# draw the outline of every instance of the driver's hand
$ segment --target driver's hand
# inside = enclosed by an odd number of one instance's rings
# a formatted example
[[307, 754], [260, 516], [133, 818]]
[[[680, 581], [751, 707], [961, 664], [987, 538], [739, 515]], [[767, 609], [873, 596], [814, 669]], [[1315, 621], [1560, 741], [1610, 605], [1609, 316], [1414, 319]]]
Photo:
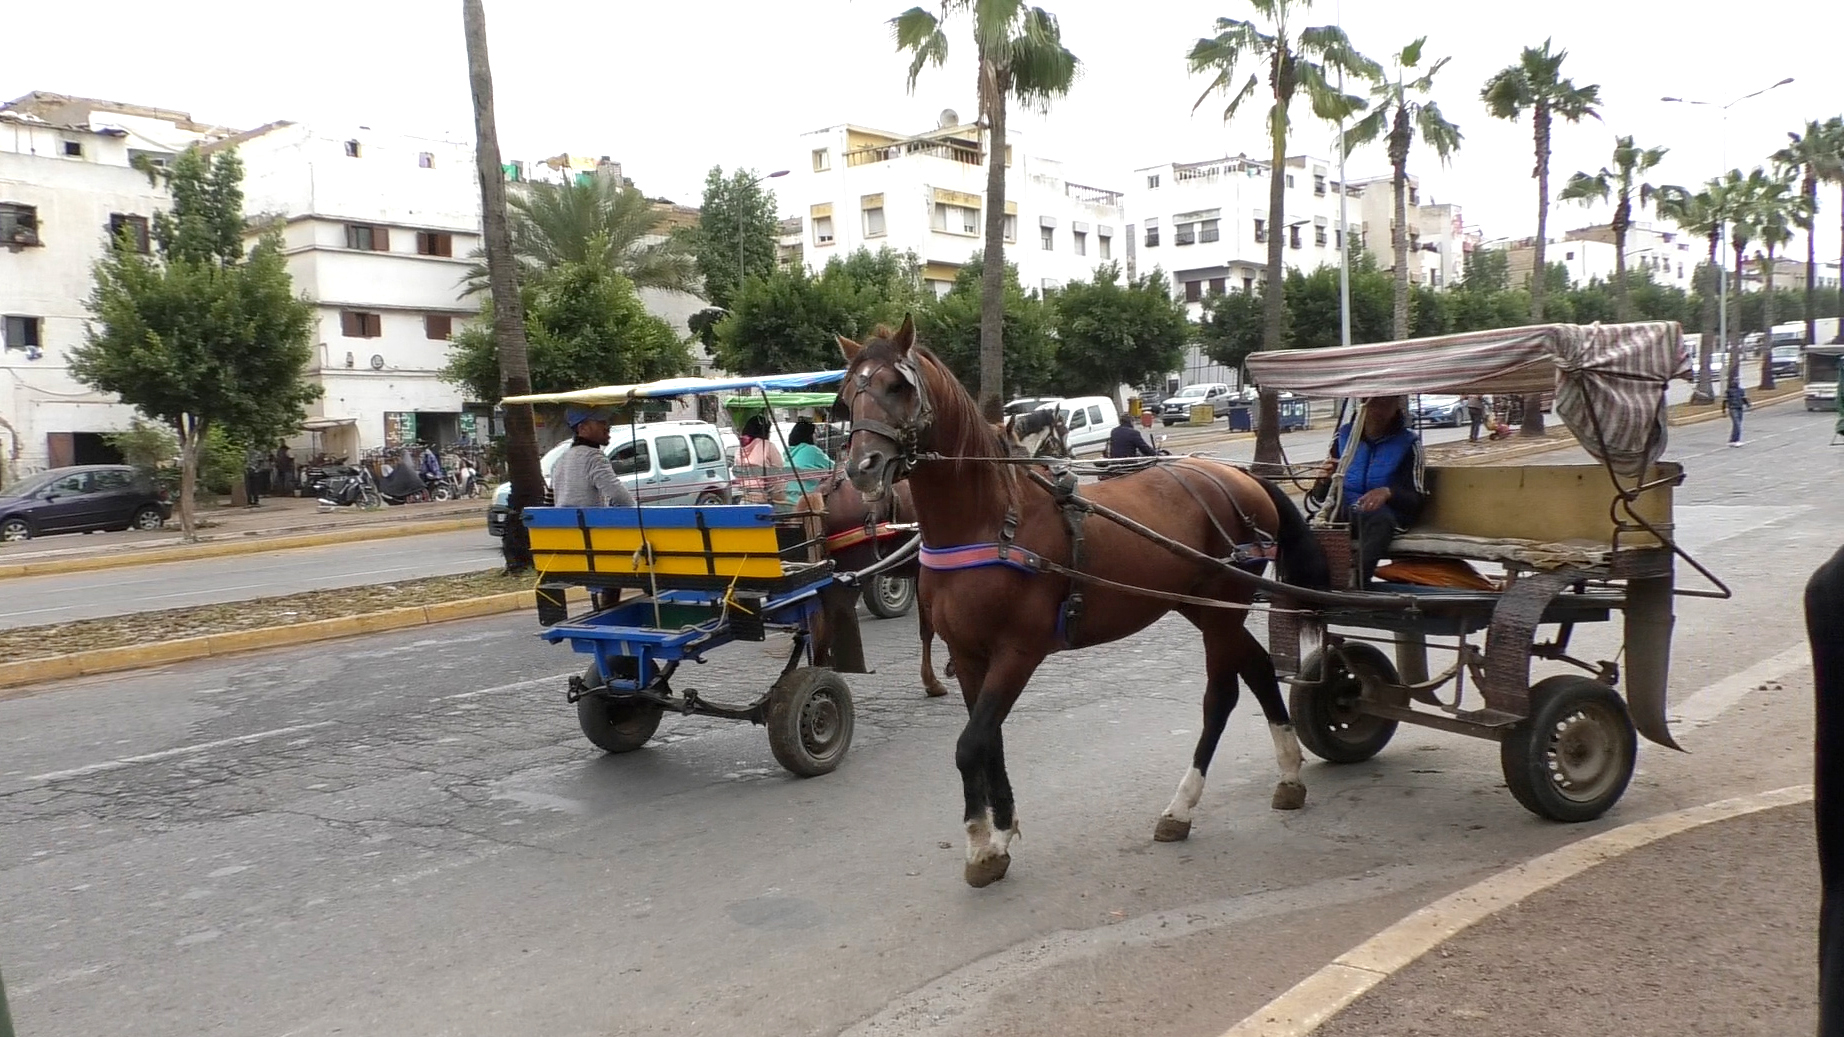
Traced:
[[1387, 487], [1380, 487], [1369, 491], [1359, 498], [1355, 506], [1359, 512], [1371, 512], [1385, 505], [1391, 497], [1391, 490]]

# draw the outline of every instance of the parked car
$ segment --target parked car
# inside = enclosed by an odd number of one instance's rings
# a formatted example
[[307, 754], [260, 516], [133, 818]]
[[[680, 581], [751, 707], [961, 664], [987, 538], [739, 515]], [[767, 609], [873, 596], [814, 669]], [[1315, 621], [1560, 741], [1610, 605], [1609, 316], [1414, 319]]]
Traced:
[[1412, 397], [1409, 416], [1412, 427], [1460, 427], [1469, 424], [1470, 420], [1463, 396], [1446, 394], [1419, 394]]
[[1772, 348], [1769, 361], [1772, 374], [1777, 377], [1798, 377], [1802, 372], [1802, 346], [1795, 345], [1777, 345]]
[[1197, 383], [1184, 387], [1176, 394], [1162, 401], [1157, 415], [1162, 424], [1166, 426], [1189, 420], [1191, 406], [1207, 403], [1212, 405], [1213, 418], [1228, 416], [1234, 397], [1231, 387], [1224, 383]]
[[0, 540], [19, 541], [50, 534], [134, 529], [157, 530], [171, 517], [172, 508], [167, 492], [158, 488], [146, 474], [128, 465], [87, 465], [58, 468], [24, 478], [0, 490]]
[[1104, 396], [1086, 396], [1055, 400], [1042, 404], [1038, 409], [1056, 408], [1060, 413], [1067, 429], [1067, 443], [1072, 455], [1103, 452], [1113, 429], [1119, 422], [1119, 412], [1114, 399]]
[[[641, 504], [726, 504], [732, 501], [732, 473], [718, 428], [703, 421], [683, 420], [611, 427], [609, 444], [603, 449], [623, 482]], [[488, 513], [487, 524], [490, 535], [503, 536], [509, 511], [510, 482], [497, 486]], [[559, 459], [571, 446], [570, 440], [553, 446], [540, 460], [549, 500], [550, 473]]]
[[1058, 402], [1061, 398], [1048, 396], [1018, 397], [1005, 405], [1004, 412], [1007, 417], [1015, 416], [1028, 413], [1041, 408], [1047, 404]]
[[1805, 407], [1806, 411], [1830, 411], [1835, 409], [1839, 382], [1813, 382], [1806, 386], [1804, 394]]

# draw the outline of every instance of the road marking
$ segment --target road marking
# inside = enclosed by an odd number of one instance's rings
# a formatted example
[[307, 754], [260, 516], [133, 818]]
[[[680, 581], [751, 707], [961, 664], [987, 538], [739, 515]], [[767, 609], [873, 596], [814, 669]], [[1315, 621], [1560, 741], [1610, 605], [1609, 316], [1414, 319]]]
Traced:
[[1672, 712], [1677, 721], [1701, 726], [1712, 721], [1763, 683], [1777, 680], [1810, 663], [1810, 648], [1804, 644], [1797, 644], [1748, 668], [1698, 690]]
[[1494, 875], [1419, 910], [1346, 953], [1225, 1031], [1222, 1037], [1306, 1037], [1374, 987], [1481, 920], [1595, 866], [1665, 838], [1709, 824], [1812, 799], [1812, 785], [1801, 785], [1720, 801], [1660, 815], [1600, 833]]
[[120, 769], [140, 764], [154, 762], [224, 747], [247, 744], [334, 725], [338, 721], [323, 721], [282, 728], [108, 761], [33, 776], [25, 780], [30, 784], [45, 783]]

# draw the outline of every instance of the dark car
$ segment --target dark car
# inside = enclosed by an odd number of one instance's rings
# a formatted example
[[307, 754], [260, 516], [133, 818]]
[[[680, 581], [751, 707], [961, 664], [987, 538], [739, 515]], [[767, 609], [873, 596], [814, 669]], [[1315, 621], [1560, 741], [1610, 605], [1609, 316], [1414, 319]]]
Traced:
[[1777, 377], [1798, 377], [1802, 372], [1802, 347], [1796, 344], [1791, 345], [1777, 345], [1772, 348], [1769, 363], [1772, 374]]
[[0, 489], [0, 541], [19, 541], [50, 534], [135, 529], [160, 529], [172, 514], [166, 492], [157, 488], [149, 477], [134, 467], [123, 465], [88, 465], [59, 468], [27, 477]]

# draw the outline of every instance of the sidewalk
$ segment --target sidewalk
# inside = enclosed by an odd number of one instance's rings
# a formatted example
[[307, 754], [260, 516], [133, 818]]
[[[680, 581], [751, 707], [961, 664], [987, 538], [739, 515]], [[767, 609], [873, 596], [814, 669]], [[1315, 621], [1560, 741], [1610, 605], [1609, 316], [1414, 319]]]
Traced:
[[1816, 936], [1818, 889], [1813, 810], [1809, 801], [1720, 821], [1672, 835], [1580, 873], [1488, 917], [1378, 984], [1316, 1030], [1313, 1037], [1671, 1037], [1811, 1034], [1816, 1026]]

